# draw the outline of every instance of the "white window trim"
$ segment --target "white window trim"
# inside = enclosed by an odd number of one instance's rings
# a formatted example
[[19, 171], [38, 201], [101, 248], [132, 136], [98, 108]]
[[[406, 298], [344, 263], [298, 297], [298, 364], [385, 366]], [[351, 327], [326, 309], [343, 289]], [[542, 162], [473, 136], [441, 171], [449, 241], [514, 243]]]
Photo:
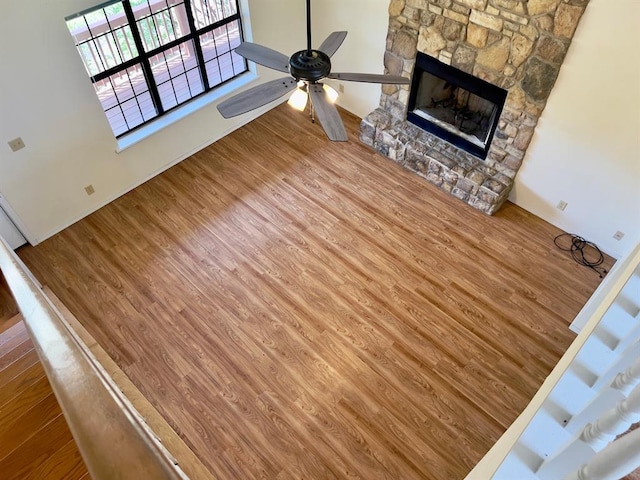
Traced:
[[117, 144], [116, 153], [120, 153], [125, 150], [188, 116], [201, 109], [217, 102], [224, 97], [241, 88], [257, 80], [259, 77], [255, 71], [255, 66], [250, 66], [249, 71], [203, 95], [202, 95], [171, 111], [151, 122], [143, 126], [116, 139]]
[[[249, 70], [230, 81], [192, 100], [149, 123], [116, 139], [116, 150], [118, 154], [197, 111], [219, 101], [224, 97], [259, 79], [256, 66], [253, 62], [248, 62]], [[244, 41], [253, 41], [252, 29], [249, 6], [249, 0], [238, 0], [242, 24]]]

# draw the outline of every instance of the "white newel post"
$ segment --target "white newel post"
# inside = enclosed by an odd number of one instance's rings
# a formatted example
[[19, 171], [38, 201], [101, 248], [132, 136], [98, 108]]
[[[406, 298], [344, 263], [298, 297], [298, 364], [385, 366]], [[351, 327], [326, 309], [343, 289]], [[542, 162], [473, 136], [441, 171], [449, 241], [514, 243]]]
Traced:
[[[608, 411], [599, 419], [585, 426], [580, 436], [581, 440], [590, 445], [596, 451], [603, 449], [615, 436], [627, 431], [632, 424], [640, 421], [640, 384], [638, 384], [626, 399], [622, 400], [613, 408]], [[640, 445], [638, 445], [638, 450], [640, 453]]]
[[626, 371], [617, 375], [612, 382], [611, 386], [621, 391], [626, 395], [637, 385], [640, 384], [640, 358], [638, 358]]
[[604, 449], [599, 452], [587, 463], [571, 474], [564, 478], [567, 480], [618, 480], [636, 469], [640, 467], [640, 430], [636, 430], [611, 443]]

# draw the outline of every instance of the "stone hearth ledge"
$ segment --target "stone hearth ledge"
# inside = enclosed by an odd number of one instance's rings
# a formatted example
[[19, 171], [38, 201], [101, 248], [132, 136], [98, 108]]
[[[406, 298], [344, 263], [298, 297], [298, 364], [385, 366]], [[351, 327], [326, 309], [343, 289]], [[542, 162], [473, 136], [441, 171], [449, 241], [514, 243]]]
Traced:
[[472, 206], [490, 215], [496, 212], [507, 198], [533, 136], [535, 127], [544, 108], [588, 0], [391, 0], [389, 8], [390, 19], [384, 63], [386, 72], [411, 78], [418, 50], [508, 91], [508, 95], [486, 160], [481, 160], [407, 122], [406, 117], [409, 90], [408, 86], [383, 85], [380, 106], [366, 117], [361, 123], [361, 138], [363, 142]]
[[513, 185], [513, 180], [479, 159], [408, 122], [394, 120], [390, 114], [379, 107], [362, 121], [360, 138], [363, 143], [372, 147], [382, 154], [421, 176], [440, 188], [488, 215], [493, 215], [506, 200]]

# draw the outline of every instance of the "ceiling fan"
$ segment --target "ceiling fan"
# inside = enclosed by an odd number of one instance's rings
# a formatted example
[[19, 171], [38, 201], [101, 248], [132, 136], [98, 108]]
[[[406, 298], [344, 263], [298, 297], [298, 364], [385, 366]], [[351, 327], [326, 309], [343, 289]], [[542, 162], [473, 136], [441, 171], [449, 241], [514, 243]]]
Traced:
[[331, 141], [348, 141], [346, 129], [334, 104], [337, 94], [329, 85], [319, 82], [326, 78], [344, 81], [391, 84], [410, 84], [409, 79], [401, 76], [354, 73], [332, 73], [330, 59], [342, 44], [347, 35], [346, 31], [333, 32], [327, 37], [317, 50], [312, 49], [311, 34], [311, 0], [306, 0], [307, 28], [307, 48], [295, 53], [289, 58], [277, 51], [251, 42], [243, 42], [234, 50], [238, 55], [263, 66], [288, 74], [288, 76], [267, 82], [240, 93], [220, 103], [217, 107], [224, 118], [230, 118], [250, 111], [267, 104], [290, 92], [292, 93], [289, 103], [300, 110], [304, 110], [310, 98], [310, 113], [312, 121], [317, 117], [326, 134]]

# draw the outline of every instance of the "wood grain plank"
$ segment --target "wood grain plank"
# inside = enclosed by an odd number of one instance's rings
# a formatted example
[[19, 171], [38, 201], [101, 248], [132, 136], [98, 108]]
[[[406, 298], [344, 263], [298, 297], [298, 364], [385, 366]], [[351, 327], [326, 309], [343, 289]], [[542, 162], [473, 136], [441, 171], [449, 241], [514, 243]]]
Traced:
[[461, 479], [521, 412], [574, 337], [567, 327], [601, 280], [592, 271], [580, 267], [553, 245], [556, 228], [508, 202], [494, 217], [487, 217], [357, 142], [359, 119], [342, 111], [351, 141], [340, 145], [328, 143], [320, 127], [283, 105], [196, 154], [38, 246], [21, 248], [20, 255], [41, 282], [47, 284], [216, 478], [409, 478]]
[[24, 480], [79, 480], [83, 478], [88, 478], [88, 472], [76, 445], [74, 441], [72, 440], [63, 445], [40, 465], [24, 475]]
[[19, 397], [14, 397], [12, 401], [4, 404], [0, 410], [0, 430], [4, 430], [18, 417], [35, 406], [51, 392], [51, 387], [45, 375], [38, 378], [36, 382], [32, 383], [20, 393]]
[[4, 427], [0, 432], [0, 445], [2, 445], [2, 452], [0, 452], [0, 461], [10, 454], [33, 435], [38, 435], [40, 431], [50, 422], [62, 413], [55, 397], [52, 392], [31, 408], [27, 410], [23, 409], [20, 416], [14, 417], [12, 422]]
[[7, 382], [0, 391], [0, 408], [4, 408], [6, 404], [22, 394], [33, 385], [39, 381], [43, 377], [45, 377], [44, 371], [41, 364], [37, 362], [28, 367], [23, 373]]
[[72, 437], [65, 420], [61, 413], [39, 431], [39, 435], [33, 435], [18, 448], [14, 450], [0, 461], [0, 469], [3, 473], [3, 478], [7, 480], [22, 480], [31, 471], [41, 466], [59, 450], [60, 446], [72, 441]]
[[4, 370], [8, 366], [34, 348], [30, 338], [21, 339], [17, 338], [12, 342], [12, 345], [7, 345], [3, 346], [3, 352], [0, 356], [0, 371]]
[[15, 324], [15, 317], [18, 313], [18, 309], [4, 277], [0, 271], [0, 334], [9, 327]]
[[35, 350], [33, 348], [0, 371], [0, 390], [6, 385], [24, 372], [25, 370], [39, 362], [38, 356]]

